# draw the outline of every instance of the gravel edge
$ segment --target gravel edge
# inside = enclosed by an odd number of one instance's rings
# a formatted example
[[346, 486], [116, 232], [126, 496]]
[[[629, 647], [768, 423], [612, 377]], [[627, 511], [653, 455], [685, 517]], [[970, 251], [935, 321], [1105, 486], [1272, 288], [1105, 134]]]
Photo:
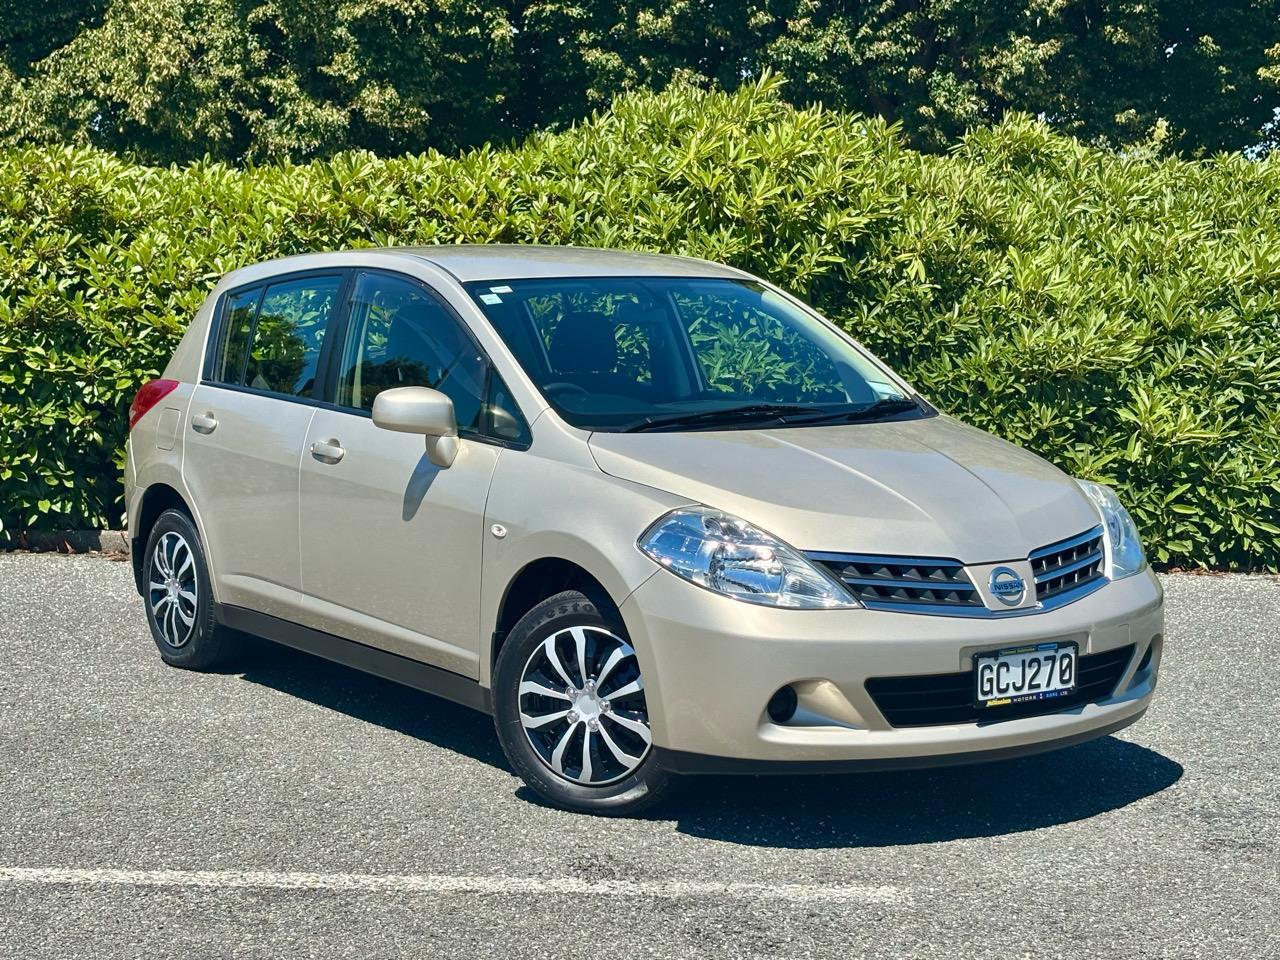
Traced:
[[18, 551], [40, 553], [98, 553], [127, 556], [130, 552], [128, 533], [122, 530], [65, 530], [61, 531], [32, 531], [18, 534], [11, 539], [0, 533], [0, 551]]

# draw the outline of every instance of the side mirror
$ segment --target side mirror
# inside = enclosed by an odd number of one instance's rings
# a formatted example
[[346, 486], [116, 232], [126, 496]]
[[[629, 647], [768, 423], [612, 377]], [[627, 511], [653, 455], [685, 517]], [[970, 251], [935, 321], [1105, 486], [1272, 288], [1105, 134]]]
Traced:
[[426, 439], [426, 451], [429, 460], [438, 467], [447, 468], [455, 461], [460, 445], [452, 400], [440, 391], [422, 386], [410, 386], [385, 390], [375, 396], [371, 417], [376, 426], [388, 430], [423, 435]]

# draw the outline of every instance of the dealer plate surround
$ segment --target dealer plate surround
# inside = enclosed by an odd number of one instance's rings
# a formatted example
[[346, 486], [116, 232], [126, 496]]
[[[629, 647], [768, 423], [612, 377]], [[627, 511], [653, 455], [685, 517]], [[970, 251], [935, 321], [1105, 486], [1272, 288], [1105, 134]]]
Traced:
[[1056, 642], [1052, 641], [980, 653], [974, 656], [975, 702], [985, 709], [1068, 696], [1076, 690], [1077, 681], [1078, 645], [1074, 642]]

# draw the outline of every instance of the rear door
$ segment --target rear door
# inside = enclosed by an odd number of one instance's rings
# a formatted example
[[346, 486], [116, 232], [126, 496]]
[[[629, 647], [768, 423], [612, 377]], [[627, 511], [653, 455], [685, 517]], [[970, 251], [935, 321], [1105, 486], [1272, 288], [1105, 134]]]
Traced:
[[[497, 459], [528, 445], [528, 429], [489, 361], [460, 320], [432, 290], [413, 278], [379, 271], [361, 271], [353, 282], [344, 344], [335, 343], [334, 405], [318, 409], [308, 432], [300, 471], [302, 570], [305, 625], [415, 659], [473, 678], [478, 675], [480, 577], [486, 499]], [[426, 458], [424, 437], [379, 429], [370, 418], [373, 399], [383, 389], [417, 385], [438, 388], [453, 400], [462, 442], [459, 454], [450, 468], [438, 468]]]
[[219, 601], [294, 620], [300, 605], [298, 470], [304, 440], [324, 385], [320, 381], [329, 322], [336, 316], [348, 275], [344, 270], [277, 277], [227, 294], [220, 303], [203, 377], [188, 408], [183, 473], [201, 516]]

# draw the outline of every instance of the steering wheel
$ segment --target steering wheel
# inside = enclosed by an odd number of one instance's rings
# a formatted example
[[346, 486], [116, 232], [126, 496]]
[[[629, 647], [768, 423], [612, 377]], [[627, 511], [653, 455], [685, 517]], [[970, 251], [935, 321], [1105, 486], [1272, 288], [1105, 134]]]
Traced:
[[573, 392], [585, 396], [589, 395], [590, 391], [578, 384], [566, 381], [558, 381], [542, 384], [543, 392], [552, 393]]

